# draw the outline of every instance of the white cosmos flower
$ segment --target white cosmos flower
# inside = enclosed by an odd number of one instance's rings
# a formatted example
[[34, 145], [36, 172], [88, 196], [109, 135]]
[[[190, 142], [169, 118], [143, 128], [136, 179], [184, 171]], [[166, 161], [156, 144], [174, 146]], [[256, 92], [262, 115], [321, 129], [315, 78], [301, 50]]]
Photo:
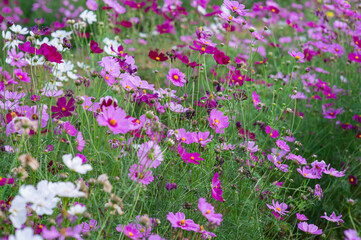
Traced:
[[57, 38], [62, 40], [64, 37], [67, 38], [71, 36], [72, 32], [73, 31], [68, 32], [64, 30], [58, 30], [54, 32], [50, 35], [54, 38]]
[[26, 200], [20, 196], [15, 196], [15, 197], [11, 203], [11, 208], [10, 206], [9, 212], [11, 213], [10, 217], [9, 217], [12, 223], [15, 228], [21, 228], [22, 225], [26, 222], [27, 218], [26, 214], [27, 214], [26, 204]]
[[66, 166], [73, 171], [78, 172], [76, 173], [84, 174], [92, 170], [92, 166], [89, 164], [83, 164], [82, 162], [83, 160], [79, 157], [75, 156], [77, 157], [72, 158], [72, 154], [68, 154], [63, 156], [63, 161]]
[[83, 214], [86, 210], [86, 206], [83, 206], [79, 204], [75, 204], [77, 205], [70, 207], [69, 211], [68, 212], [69, 214], [74, 215], [79, 215]]
[[89, 24], [93, 24], [92, 23], [97, 21], [97, 18], [93, 11], [84, 10], [80, 15], [80, 18], [84, 21], [88, 22]]
[[27, 27], [23, 28], [19, 25], [14, 25], [16, 24], [12, 25], [9, 29], [15, 33], [18, 34], [25, 35], [29, 32], [27, 28], [25, 28]]
[[54, 183], [49, 183], [49, 190], [59, 197], [66, 197], [70, 198], [81, 197], [85, 196], [85, 193], [81, 191], [79, 191], [80, 187], [80, 185], [75, 185], [74, 183], [70, 182], [58, 182]]
[[9, 240], [42, 240], [43, 238], [39, 235], [34, 235], [33, 229], [31, 227], [27, 227], [23, 229], [18, 229], [15, 233], [15, 235], [10, 235]]
[[55, 194], [50, 191], [49, 190], [49, 183], [47, 180], [43, 180], [37, 184], [37, 188], [31, 185], [24, 185], [20, 187], [19, 192], [20, 196], [24, 198], [25, 199], [27, 203], [32, 203], [31, 208], [39, 215], [51, 215], [53, 212], [53, 208], [55, 208], [57, 204], [57, 203], [60, 199], [55, 197]]

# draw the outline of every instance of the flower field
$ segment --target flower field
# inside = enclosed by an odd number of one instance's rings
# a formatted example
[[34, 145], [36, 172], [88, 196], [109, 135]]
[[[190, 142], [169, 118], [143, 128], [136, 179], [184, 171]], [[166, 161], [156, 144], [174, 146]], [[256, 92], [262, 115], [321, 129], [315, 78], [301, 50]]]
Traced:
[[213, 239], [330, 239], [361, 240], [361, 192], [359, 180], [361, 175], [361, 3], [357, 0], [240, 1], [220, 0], [1, 0], [0, 5], [1, 51], [0, 64], [0, 240], [83, 239], [186, 240]]

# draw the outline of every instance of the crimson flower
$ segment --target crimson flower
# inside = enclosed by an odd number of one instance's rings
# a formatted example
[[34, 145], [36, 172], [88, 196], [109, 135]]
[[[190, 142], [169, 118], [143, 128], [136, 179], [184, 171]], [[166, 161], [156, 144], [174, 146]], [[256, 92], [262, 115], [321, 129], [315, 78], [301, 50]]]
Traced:
[[48, 61], [58, 63], [62, 63], [62, 55], [58, 52], [56, 47], [52, 46], [47, 45], [49, 44], [43, 43], [40, 48], [37, 52], [37, 54], [40, 54], [44, 56]]
[[55, 114], [52, 114], [52, 118], [61, 118], [71, 116], [73, 111], [75, 110], [75, 105], [74, 107], [75, 101], [72, 97], [67, 103], [66, 97], [62, 97], [58, 99], [56, 106], [52, 106], [51, 109], [51, 111]]
[[103, 48], [102, 50], [98, 45], [98, 43], [93, 40], [91, 40], [90, 47], [91, 51], [94, 53], [101, 53], [103, 52]]
[[158, 51], [155, 51], [151, 50], [148, 55], [152, 60], [163, 62], [167, 60], [169, 58], [163, 53], [158, 53]]

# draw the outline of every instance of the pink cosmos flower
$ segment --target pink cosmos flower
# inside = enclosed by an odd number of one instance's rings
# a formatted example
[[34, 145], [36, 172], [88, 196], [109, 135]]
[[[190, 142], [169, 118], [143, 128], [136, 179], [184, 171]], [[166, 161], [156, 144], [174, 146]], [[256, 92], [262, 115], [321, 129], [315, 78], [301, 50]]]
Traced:
[[76, 147], [79, 152], [82, 152], [85, 146], [85, 141], [83, 137], [82, 132], [79, 131], [76, 138]]
[[28, 76], [27, 72], [24, 72], [20, 69], [14, 69], [14, 73], [17, 78], [21, 81], [25, 82], [29, 82], [27, 83], [31, 82], [31, 78], [29, 77]]
[[62, 125], [62, 127], [66, 133], [70, 135], [70, 136], [74, 136], [75, 137], [78, 131], [77, 132], [76, 128], [68, 121], [66, 122]]
[[331, 108], [326, 108], [324, 105], [322, 106], [324, 118], [329, 119], [335, 119], [338, 114], [342, 114], [344, 112], [342, 107], [337, 109]]
[[12, 66], [15, 66], [19, 68], [23, 67], [29, 64], [28, 63], [26, 60], [22, 59], [24, 57], [24, 53], [22, 52], [17, 53], [15, 48], [12, 48], [12, 49], [8, 51], [8, 57], [6, 59], [6, 63], [9, 63], [11, 67]]
[[288, 167], [288, 165], [286, 164], [282, 164], [282, 162], [281, 158], [276, 156], [277, 155], [270, 154], [268, 155], [267, 156], [268, 160], [272, 162], [273, 162], [274, 165], [279, 169], [284, 172], [289, 172]]
[[338, 223], [343, 223], [345, 222], [341, 219], [342, 215], [336, 216], [335, 212], [334, 212], [328, 217], [326, 212], [324, 212], [324, 216], [321, 216], [321, 218], [323, 218], [327, 220], [332, 222], [336, 222], [338, 226], [339, 225], [341, 225]]
[[93, 219], [89, 220], [89, 223], [83, 222], [82, 224], [83, 228], [82, 229], [82, 233], [83, 233], [91, 231], [95, 231], [101, 227], [102, 226], [97, 226], [97, 221]]
[[152, 141], [147, 141], [149, 142], [146, 142], [141, 145], [140, 146], [138, 151], [139, 163], [140, 164], [147, 168], [155, 168], [159, 166], [163, 160], [163, 153], [160, 147], [156, 142]]
[[223, 3], [226, 7], [228, 9], [232, 11], [233, 12], [235, 12], [241, 16], [245, 16], [247, 11], [249, 10], [245, 10], [245, 6], [242, 4], [241, 4], [237, 1], [224, 0], [224, 3]]
[[254, 91], [252, 94], [252, 100], [254, 105], [257, 110], [260, 110], [261, 108], [260, 103], [261, 105], [261, 102], [259, 98], [259, 94], [258, 96], [257, 93]]
[[167, 74], [167, 79], [173, 83], [173, 85], [181, 87], [183, 87], [186, 82], [185, 77], [185, 75], [177, 68], [173, 68], [175, 69], [170, 69], [168, 75]]
[[344, 174], [345, 170], [343, 171], [338, 171], [330, 166], [330, 164], [326, 166], [328, 167], [324, 169], [323, 172], [323, 173], [327, 174], [331, 176], [338, 177], [342, 177], [346, 175]]
[[201, 212], [205, 218], [206, 217], [209, 221], [209, 222], [213, 223], [219, 226], [222, 221], [223, 221], [222, 216], [222, 214], [216, 213], [215, 212], [214, 208], [211, 204], [207, 203], [205, 198], [200, 198], [199, 200], [198, 207]]
[[272, 205], [266, 204], [269, 209], [273, 210], [277, 213], [281, 215], [287, 215], [286, 213], [290, 212], [285, 210], [288, 208], [287, 204], [283, 203], [279, 204], [277, 200], [276, 203], [273, 198], [272, 203]]
[[140, 239], [141, 235], [142, 235], [140, 231], [139, 231], [134, 223], [127, 224], [124, 228], [120, 225], [117, 226], [116, 229], [119, 232], [121, 232], [129, 238], [135, 240], [136, 240]]
[[273, 138], [277, 138], [279, 135], [278, 131], [277, 130], [273, 130], [269, 125], [266, 127], [266, 133]]
[[154, 178], [152, 174], [152, 171], [144, 169], [146, 168], [141, 165], [133, 164], [130, 169], [130, 173], [128, 175], [131, 179], [132, 180], [142, 184], [147, 185], [153, 182]]
[[180, 129], [175, 130], [176, 135], [175, 133], [176, 140], [177, 140], [182, 143], [191, 144], [195, 141], [194, 137], [192, 132], [187, 131], [183, 128], [182, 128]]
[[323, 192], [321, 186], [318, 184], [315, 185], [314, 197], [319, 198], [317, 199], [322, 199], [323, 197]]
[[297, 163], [302, 165], [306, 165], [307, 163], [306, 159], [299, 155], [296, 155], [291, 153], [287, 155], [287, 159], [293, 160], [297, 162]]
[[305, 57], [303, 53], [301, 52], [291, 51], [287, 52], [290, 53], [288, 54], [295, 58], [295, 60], [300, 62], [303, 63], [305, 62], [304, 56]]
[[197, 223], [196, 225], [193, 220], [189, 219], [185, 219], [185, 214], [181, 212], [177, 212], [175, 215], [173, 212], [169, 212], [167, 216], [167, 220], [171, 222], [173, 228], [180, 228], [187, 231], [192, 231], [197, 232], [200, 227]]
[[107, 108], [107, 109], [104, 107], [102, 108], [103, 112], [97, 117], [97, 121], [100, 126], [108, 126], [111, 131], [115, 134], [121, 133], [122, 134], [126, 134], [130, 129], [130, 121], [125, 117], [127, 116], [124, 110], [120, 108], [116, 108], [112, 105]]
[[344, 231], [345, 236], [345, 240], [361, 240], [361, 239], [358, 235], [357, 231], [352, 229], [349, 229]]
[[223, 194], [223, 190], [221, 188], [221, 183], [220, 181], [218, 172], [216, 172], [213, 177], [212, 182], [212, 196], [215, 200], [223, 202], [224, 200], [222, 196]]
[[233, 23], [232, 22], [240, 24], [244, 23], [245, 21], [242, 17], [238, 16], [240, 17], [235, 17], [230, 14], [223, 12], [220, 14], [218, 14], [218, 16], [229, 23]]
[[115, 58], [108, 56], [107, 57], [103, 57], [101, 62], [100, 60], [99, 65], [105, 68], [103, 69], [109, 74], [115, 78], [119, 77], [120, 75], [120, 67], [119, 62], [117, 62]]
[[309, 220], [304, 214], [296, 213], [296, 216], [299, 221], [305, 221]]
[[198, 143], [201, 144], [202, 147], [205, 147], [207, 143], [212, 141], [213, 135], [210, 135], [210, 132], [208, 131], [204, 132], [193, 133], [193, 140]]
[[321, 235], [322, 233], [322, 229], [318, 229], [318, 227], [317, 226], [313, 224], [309, 224], [306, 222], [301, 222], [299, 223], [298, 224], [298, 228], [303, 231], [307, 233], [317, 235]]
[[220, 133], [222, 134], [224, 133], [224, 129], [228, 127], [229, 125], [229, 121], [228, 117], [223, 114], [223, 112], [216, 110], [218, 109], [213, 109], [210, 113], [210, 114], [207, 118], [210, 124], [210, 127], [215, 130], [216, 133]]
[[14, 182], [14, 178], [6, 178], [0, 177], [0, 186], [4, 186], [6, 184], [13, 184]]
[[277, 140], [276, 143], [277, 146], [281, 149], [287, 152], [291, 151], [290, 150], [290, 149], [286, 142], [282, 140]]
[[98, 5], [96, 1], [94, 0], [87, 0], [86, 5], [90, 10], [95, 11], [98, 9]]
[[322, 177], [316, 174], [315, 173], [312, 169], [309, 169], [309, 167], [304, 167], [302, 168], [303, 169], [299, 168], [297, 170], [303, 177], [311, 179], [319, 179]]

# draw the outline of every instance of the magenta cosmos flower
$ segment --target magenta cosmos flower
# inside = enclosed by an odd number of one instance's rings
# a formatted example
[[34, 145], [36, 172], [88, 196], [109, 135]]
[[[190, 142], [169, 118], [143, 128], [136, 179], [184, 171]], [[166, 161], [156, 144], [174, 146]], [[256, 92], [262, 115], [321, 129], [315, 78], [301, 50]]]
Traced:
[[130, 123], [129, 119], [126, 119], [126, 114], [124, 110], [120, 108], [116, 108], [112, 105], [107, 108], [103, 107], [103, 110], [102, 114], [97, 117], [97, 121], [100, 126], [108, 126], [111, 131], [115, 134], [126, 134], [130, 129]]
[[93, 40], [91, 40], [90, 47], [91, 52], [94, 53], [102, 53], [103, 51], [104, 50], [100, 48], [98, 43]]
[[130, 173], [128, 175], [131, 179], [132, 180], [142, 184], [147, 185], [151, 183], [154, 179], [154, 178], [151, 171], [149, 170], [145, 170], [145, 168], [141, 165], [133, 164], [130, 169]]
[[287, 207], [288, 207], [286, 203], [280, 203], [279, 205], [278, 201], [275, 202], [273, 198], [272, 203], [273, 205], [266, 204], [269, 209], [273, 210], [279, 214], [282, 215], [288, 215], [285, 213], [287, 213], [290, 211], [286, 211]]
[[202, 161], [205, 159], [201, 158], [199, 153], [188, 153], [185, 149], [181, 147], [181, 144], [179, 144], [177, 148], [177, 150], [179, 154], [180, 155], [182, 160], [187, 163], [200, 164], [199, 160], [200, 161]]
[[306, 222], [302, 222], [298, 223], [298, 228], [303, 231], [310, 234], [318, 235], [322, 234], [322, 229], [318, 229], [318, 227], [317, 226], [313, 224], [309, 224]]
[[52, 114], [52, 118], [61, 118], [71, 116], [73, 111], [75, 110], [75, 105], [74, 107], [75, 101], [72, 97], [67, 103], [67, 101], [66, 97], [62, 97], [58, 99], [57, 102], [56, 106], [52, 106], [51, 109], [51, 111], [55, 114]]
[[175, 86], [183, 87], [186, 82], [185, 77], [185, 75], [177, 68], [173, 68], [175, 69], [170, 69], [168, 75], [167, 74], [167, 79], [172, 82]]
[[20, 69], [14, 69], [14, 73], [17, 78], [21, 81], [25, 82], [29, 82], [27, 83], [31, 82], [31, 78], [29, 77], [28, 76], [27, 72], [24, 72]]
[[0, 186], [3, 186], [7, 184], [13, 184], [14, 182], [14, 178], [4, 178], [0, 177]]
[[200, 227], [197, 223], [196, 225], [193, 220], [189, 219], [185, 219], [185, 214], [181, 212], [179, 212], [175, 214], [173, 212], [169, 212], [169, 213], [167, 216], [168, 221], [170, 221], [172, 225], [172, 227], [176, 228], [180, 228], [187, 231], [192, 231], [197, 232]]
[[259, 98], [259, 95], [254, 91], [252, 94], [252, 100], [254, 105], [257, 110], [260, 110], [261, 108], [261, 102]]
[[241, 16], [244, 16], [248, 10], [245, 10], [245, 5], [241, 4], [237, 1], [224, 0], [224, 5], [225, 5], [227, 9], [232, 10], [230, 11], [235, 12]]
[[327, 220], [332, 222], [336, 222], [338, 226], [339, 225], [341, 225], [338, 223], [343, 223], [345, 222], [341, 219], [342, 215], [336, 216], [335, 212], [334, 212], [328, 217], [326, 212], [324, 212], [324, 216], [321, 216], [321, 218], [323, 218]]
[[209, 222], [213, 223], [219, 226], [222, 221], [223, 221], [222, 216], [222, 214], [216, 213], [215, 214], [214, 208], [211, 204], [207, 203], [205, 198], [200, 198], [199, 200], [198, 207], [201, 212], [205, 218], [206, 217], [209, 221]]
[[210, 114], [207, 118], [210, 124], [210, 127], [215, 130], [216, 133], [220, 133], [222, 134], [224, 133], [224, 129], [228, 127], [229, 123], [229, 121], [228, 117], [223, 114], [223, 112], [216, 110], [218, 109], [213, 109], [210, 113]]
[[266, 133], [273, 138], [277, 138], [279, 135], [278, 131], [277, 130], [273, 130], [270, 126], [267, 126], [266, 129]]
[[221, 188], [221, 183], [220, 181], [218, 172], [216, 172], [213, 177], [212, 182], [212, 196], [215, 200], [223, 202], [224, 200], [222, 196], [223, 194], [223, 190]]
[[140, 238], [141, 238], [142, 234], [137, 228], [135, 224], [134, 223], [130, 223], [123, 228], [119, 225], [116, 229], [118, 232], [121, 232], [129, 238], [132, 239], [136, 240]]

